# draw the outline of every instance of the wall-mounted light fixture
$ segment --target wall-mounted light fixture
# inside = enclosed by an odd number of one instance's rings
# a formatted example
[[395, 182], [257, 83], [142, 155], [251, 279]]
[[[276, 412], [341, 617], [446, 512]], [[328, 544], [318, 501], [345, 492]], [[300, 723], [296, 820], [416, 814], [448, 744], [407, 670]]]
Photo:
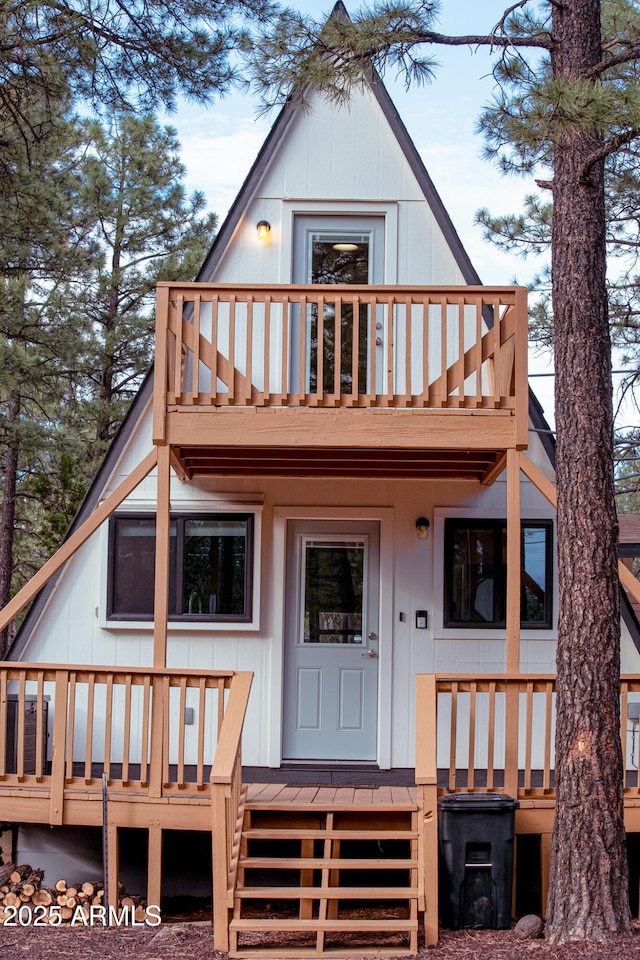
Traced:
[[260, 220], [256, 226], [258, 239], [262, 241], [266, 240], [269, 236], [271, 231], [271, 225], [268, 221], [264, 220]]
[[416, 528], [417, 534], [418, 539], [422, 540], [426, 540], [428, 537], [428, 533], [430, 525], [428, 518], [422, 516], [417, 519], [415, 524]]

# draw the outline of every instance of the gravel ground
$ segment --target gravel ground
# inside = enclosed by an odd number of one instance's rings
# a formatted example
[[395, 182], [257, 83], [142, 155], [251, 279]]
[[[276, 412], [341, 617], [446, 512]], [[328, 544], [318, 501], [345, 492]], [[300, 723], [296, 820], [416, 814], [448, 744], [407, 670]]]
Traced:
[[[48, 927], [0, 928], [0, 960], [124, 960], [219, 960], [227, 956], [214, 951], [210, 924], [193, 924], [163, 925], [157, 929], [89, 928], [60, 929]], [[475, 931], [443, 932], [440, 943], [435, 947], [421, 950], [418, 956], [426, 960], [640, 960], [640, 928], [636, 927], [635, 937], [608, 941], [605, 945], [569, 944], [561, 946], [550, 946], [542, 940], [518, 941], [512, 931]]]

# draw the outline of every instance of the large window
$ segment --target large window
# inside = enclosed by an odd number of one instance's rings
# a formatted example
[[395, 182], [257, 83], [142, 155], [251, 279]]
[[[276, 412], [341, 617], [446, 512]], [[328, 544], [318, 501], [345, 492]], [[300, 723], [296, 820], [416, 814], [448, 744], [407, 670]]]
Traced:
[[[506, 520], [478, 520], [450, 518], [445, 520], [445, 610], [444, 625], [450, 627], [504, 627], [506, 614]], [[521, 626], [532, 628], [551, 628], [552, 622], [552, 521], [523, 521], [521, 527]]]
[[[251, 618], [251, 589], [253, 517], [250, 513], [229, 515], [177, 516], [172, 518], [170, 528], [169, 583], [169, 619], [249, 622]], [[153, 619], [155, 558], [155, 517], [123, 515], [111, 518], [110, 527], [108, 598], [108, 618], [113, 619]]]

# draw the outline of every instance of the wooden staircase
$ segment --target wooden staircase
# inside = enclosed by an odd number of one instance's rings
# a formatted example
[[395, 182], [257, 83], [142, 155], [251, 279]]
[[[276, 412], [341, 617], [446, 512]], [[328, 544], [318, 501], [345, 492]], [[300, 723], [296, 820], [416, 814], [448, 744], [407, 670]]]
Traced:
[[245, 808], [232, 919], [230, 923], [230, 956], [287, 958], [403, 955], [417, 953], [418, 913], [418, 812], [412, 789], [404, 787], [355, 788], [262, 786], [252, 785]]

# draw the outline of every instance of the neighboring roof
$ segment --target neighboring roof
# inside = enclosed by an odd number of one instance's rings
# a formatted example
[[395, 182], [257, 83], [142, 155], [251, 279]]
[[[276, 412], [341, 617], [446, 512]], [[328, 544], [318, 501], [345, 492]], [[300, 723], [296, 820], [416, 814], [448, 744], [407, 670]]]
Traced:
[[[620, 556], [640, 556], [640, 514], [618, 514], [619, 530]], [[636, 552], [628, 552], [636, 548]]]

